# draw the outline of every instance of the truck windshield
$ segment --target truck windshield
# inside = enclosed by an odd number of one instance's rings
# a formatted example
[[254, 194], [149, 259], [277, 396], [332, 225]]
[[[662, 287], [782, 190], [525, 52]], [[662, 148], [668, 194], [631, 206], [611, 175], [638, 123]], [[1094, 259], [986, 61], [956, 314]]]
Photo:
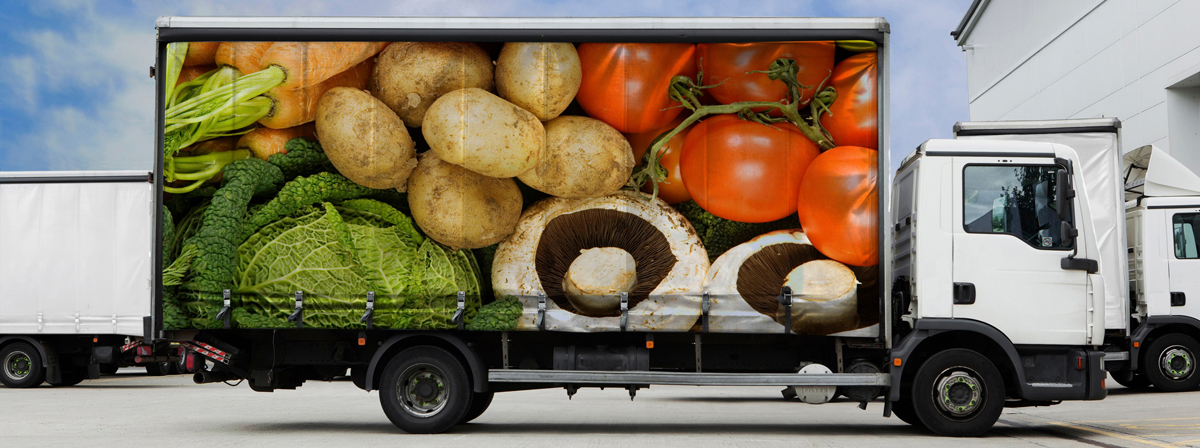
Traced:
[[964, 168], [963, 223], [966, 231], [970, 233], [985, 233], [1006, 234], [1015, 236], [1033, 247], [1045, 249], [1068, 249], [1060, 235], [1060, 221], [1055, 200], [1056, 176], [1059, 167], [1051, 165], [1010, 165], [998, 166], [972, 165]]

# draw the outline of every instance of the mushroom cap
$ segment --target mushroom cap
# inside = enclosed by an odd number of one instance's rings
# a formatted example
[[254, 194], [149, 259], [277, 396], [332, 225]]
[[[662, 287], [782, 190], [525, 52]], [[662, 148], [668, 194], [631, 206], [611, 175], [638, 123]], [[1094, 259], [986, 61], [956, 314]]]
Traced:
[[[706, 276], [704, 288], [711, 296], [710, 321], [710, 332], [782, 332], [784, 319], [782, 307], [775, 299], [788, 275], [799, 276], [801, 272], [819, 267], [821, 271], [849, 277], [849, 288], [842, 286], [806, 298], [803, 291], [793, 291], [791, 315], [792, 331], [799, 334], [827, 335], [857, 328], [859, 321], [857, 306], [857, 283], [851, 270], [819, 253], [800, 229], [766, 233], [727, 251], [714, 261]], [[772, 246], [782, 244], [795, 244], [812, 247], [810, 251], [806, 249], [799, 255], [794, 254], [789, 266], [777, 273], [781, 277], [778, 285], [762, 285], [760, 291], [774, 292], [745, 294], [737, 288], [743, 265], [755, 255]], [[820, 264], [800, 268], [817, 260], [822, 260]], [[845, 283], [843, 278], [833, 283]], [[835, 262], [838, 266], [826, 265]]]
[[[661, 199], [648, 199], [635, 192], [621, 191], [598, 198], [549, 198], [534, 204], [525, 211], [512, 234], [498, 246], [492, 265], [493, 288], [498, 299], [510, 295], [520, 298], [524, 311], [518, 323], [518, 330], [537, 330], [538, 294], [547, 294], [537, 270], [537, 253], [544, 232], [554, 220], [565, 215], [596, 210], [623, 212], [644, 220], [660, 232], [674, 257], [675, 261], [648, 294], [635, 301], [632, 293], [628, 312], [627, 331], [687, 331], [695, 324], [701, 313], [701, 286], [709, 264], [706, 253], [694, 230], [686, 219]], [[620, 331], [620, 315], [591, 316], [572, 311], [565, 297], [548, 297], [546, 301], [545, 328], [549, 330], [583, 332]], [[619, 240], [628, 235], [617, 231], [610, 236]], [[629, 241], [615, 241], [627, 245]]]

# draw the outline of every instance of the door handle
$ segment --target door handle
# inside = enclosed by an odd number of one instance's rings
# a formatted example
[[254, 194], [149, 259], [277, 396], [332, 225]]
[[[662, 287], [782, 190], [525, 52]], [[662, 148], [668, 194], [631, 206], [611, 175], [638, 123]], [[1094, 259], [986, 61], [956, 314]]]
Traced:
[[975, 287], [972, 283], [967, 283], [955, 282], [953, 285], [953, 304], [960, 305], [967, 305], [975, 303], [976, 292]]
[[1061, 259], [1060, 267], [1064, 270], [1083, 270], [1090, 274], [1098, 272], [1098, 262], [1092, 259], [1071, 257], [1068, 257]]
[[1170, 305], [1173, 307], [1186, 306], [1186, 296], [1184, 292], [1170, 292]]

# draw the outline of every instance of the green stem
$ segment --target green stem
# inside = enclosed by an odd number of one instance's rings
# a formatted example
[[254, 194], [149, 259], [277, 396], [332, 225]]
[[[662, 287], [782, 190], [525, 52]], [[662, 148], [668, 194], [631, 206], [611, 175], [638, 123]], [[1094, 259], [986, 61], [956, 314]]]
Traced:
[[[828, 132], [820, 125], [819, 118], [837, 98], [836, 90], [831, 87], [825, 87], [828, 77], [817, 87], [803, 86], [797, 79], [799, 65], [792, 59], [781, 58], [772, 62], [768, 70], [749, 72], [767, 74], [770, 79], [783, 82], [789, 88], [784, 102], [758, 101], [737, 102], [725, 105], [702, 105], [699, 99], [705, 90], [716, 85], [702, 85], [703, 73], [698, 74], [696, 81], [686, 76], [675, 76], [668, 90], [668, 96], [692, 113], [673, 129], [656, 138], [646, 153], [643, 166], [631, 174], [627, 187], [637, 191], [647, 182], [652, 183], [652, 198], [658, 195], [658, 183], [665, 180], [669, 174], [661, 165], [661, 159], [666, 145], [674, 137], [705, 116], [717, 114], [736, 114], [742, 119], [768, 125], [785, 121], [793, 124], [823, 152], [836, 146]], [[803, 90], [814, 89], [814, 97], [806, 101], [800, 101]], [[800, 106], [808, 106], [810, 116], [806, 118], [800, 115]], [[771, 117], [771, 111], [779, 111], [783, 117]], [[756, 112], [760, 108], [765, 110]]]
[[183, 62], [186, 57], [188, 46], [188, 42], [175, 42], [167, 44], [167, 51], [165, 65], [165, 87], [164, 98], [169, 101], [173, 96], [175, 86], [183, 66]]
[[216, 152], [197, 156], [175, 157], [171, 160], [172, 172], [171, 180], [189, 180], [194, 182], [183, 187], [164, 186], [164, 191], [176, 194], [186, 193], [196, 189], [218, 174], [229, 164], [237, 160], [249, 158], [251, 154], [249, 150], [235, 150], [233, 151]]

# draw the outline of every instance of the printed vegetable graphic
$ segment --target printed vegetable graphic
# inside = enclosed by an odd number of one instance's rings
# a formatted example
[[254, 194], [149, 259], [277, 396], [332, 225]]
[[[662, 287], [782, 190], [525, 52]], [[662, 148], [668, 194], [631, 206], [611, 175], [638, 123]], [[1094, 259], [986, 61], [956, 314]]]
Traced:
[[[781, 103], [786, 100], [803, 103], [812, 99], [834, 67], [835, 42], [787, 42], [783, 43], [703, 43], [697, 45], [696, 57], [699, 70], [704, 73], [706, 83], [714, 86], [706, 91], [722, 104], [751, 101], [764, 101]], [[797, 65], [795, 75], [792, 79], [801, 86], [798, 96], [790, 96], [787, 84], [776, 81], [763, 71], [774, 62], [781, 58], [793, 60]]]
[[450, 247], [471, 249], [485, 247], [499, 242], [512, 233], [521, 214], [522, 195], [514, 180], [489, 177], [443, 161], [429, 151], [421, 154], [419, 163], [409, 179], [408, 188], [408, 203], [414, 219], [425, 233], [435, 240]]
[[851, 56], [840, 62], [833, 70], [830, 84], [839, 94], [840, 100], [829, 106], [829, 111], [821, 115], [821, 124], [830, 134], [839, 146], [856, 146], [874, 149], [878, 148], [878, 116], [877, 56], [876, 52], [866, 52]]
[[557, 117], [570, 105], [580, 87], [582, 74], [580, 60], [574, 45], [562, 42], [553, 43], [543, 42], [511, 42], [504, 45], [496, 65], [495, 74], [496, 89], [499, 96], [529, 111], [543, 121], [548, 121]]
[[240, 137], [236, 144], [236, 148], [250, 151], [253, 156], [262, 160], [267, 160], [270, 155], [281, 153], [286, 153], [286, 144], [293, 139], [302, 137], [311, 139], [315, 139], [315, 127], [311, 123], [291, 128], [284, 129], [258, 128]]
[[[770, 101], [747, 101], [721, 105], [706, 105], [701, 102], [703, 95], [715, 85], [703, 85], [703, 73], [694, 80], [685, 76], [677, 76], [670, 85], [670, 97], [692, 113], [679, 124], [653, 143], [645, 159], [646, 163], [632, 174], [628, 186], [639, 189], [649, 181], [655, 186], [652, 196], [657, 195], [657, 184], [665, 179], [666, 172], [661, 167], [662, 149], [673, 137], [708, 115], [737, 114], [739, 118], [763, 124], [790, 123], [819, 148], [823, 150], [835, 147], [828, 134], [820, 125], [817, 118], [837, 97], [837, 92], [831, 87], [822, 88], [811, 100], [801, 102], [804, 90], [812, 87], [801, 85], [796, 79], [800, 64], [790, 59], [783, 58], [773, 61], [766, 73], [770, 79], [781, 82], [787, 86], [787, 100], [782, 103]], [[689, 193], [696, 199], [696, 191], [689, 187]], [[807, 116], [801, 115], [802, 106], [806, 106]], [[685, 164], [681, 155], [681, 167]], [[695, 129], [687, 135], [696, 134]], [[685, 186], [688, 176], [684, 174]]]
[[467, 330], [478, 331], [512, 331], [517, 329], [518, 322], [522, 313], [521, 301], [516, 296], [507, 296], [501, 299], [480, 307], [475, 316], [466, 327]]
[[443, 42], [397, 42], [389, 45], [380, 53], [371, 84], [371, 92], [387, 105], [410, 127], [420, 127], [427, 111], [434, 102], [444, 94], [460, 89], [472, 87], [493, 91], [493, 64], [491, 58], [475, 43]]
[[871, 266], [879, 263], [878, 242], [878, 152], [867, 148], [843, 146], [822, 153], [810, 165], [800, 185], [799, 193], [798, 214], [801, 223], [808, 237], [819, 251], [830, 258], [852, 266]]
[[794, 214], [780, 220], [764, 223], [746, 223], [719, 218], [703, 209], [693, 201], [688, 201], [674, 206], [689, 222], [693, 227], [707, 252], [710, 261], [714, 260], [731, 248], [766, 233], [779, 230], [800, 228], [800, 223]]
[[540, 160], [534, 168], [518, 176], [523, 183], [538, 190], [558, 197], [575, 198], [604, 196], [620, 189], [627, 181], [635, 162], [629, 144], [619, 132], [602, 121], [586, 117], [562, 116], [545, 123], [546, 146]]
[[582, 43], [578, 49], [582, 72], [581, 86], [576, 98], [588, 115], [603, 121], [624, 133], [637, 133], [664, 126], [683, 111], [666, 94], [674, 76], [694, 76], [696, 72], [694, 63], [695, 45], [680, 43]]
[[442, 160], [486, 176], [501, 178], [515, 177], [531, 169], [540, 161], [545, 145], [545, 131], [542, 123], [531, 113], [485, 90], [476, 88], [465, 88], [443, 95], [429, 107], [422, 123], [422, 134], [432, 150]]
[[[659, 165], [665, 171], [662, 181], [654, 184], [646, 184], [641, 187], [643, 192], [655, 194], [655, 188], [657, 188], [656, 196], [673, 205], [681, 203], [692, 199], [684, 184], [679, 165], [679, 160], [683, 150], [683, 143], [687, 132], [678, 132], [666, 143], [661, 146]], [[683, 117], [678, 117], [664, 127], [641, 133], [625, 135], [633, 150], [636, 164], [646, 164], [645, 155], [657, 138], [671, 131], [683, 121]]]
[[[829, 260], [811, 245], [804, 232], [797, 229], [767, 233], [731, 249], [712, 263], [704, 286], [714, 297], [712, 324], [716, 331], [761, 331], [790, 323], [792, 333], [825, 335], [857, 328], [860, 320], [857, 308], [857, 281], [853, 271], [837, 261]], [[778, 298], [785, 286], [792, 290], [791, 315], [787, 316]], [[751, 310], [761, 314], [756, 317]]]
[[794, 213], [798, 187], [808, 166], [819, 153], [817, 146], [791, 124], [783, 123], [769, 126], [739, 119], [731, 115], [722, 115], [700, 122], [688, 132], [680, 159], [680, 169], [689, 194], [705, 210], [721, 218], [750, 223], [760, 223], [778, 220]]
[[287, 90], [277, 87], [270, 90], [264, 95], [271, 99], [273, 104], [269, 113], [259, 119], [258, 123], [269, 128], [278, 129], [290, 128], [315, 121], [319, 101], [325, 93], [334, 88], [343, 87], [358, 89], [366, 88], [373, 69], [373, 60], [368, 60], [317, 84], [299, 89]]
[[361, 90], [337, 86], [323, 95], [317, 106], [316, 129], [320, 141], [330, 160], [339, 172], [360, 185], [374, 189], [397, 188], [404, 192], [409, 174], [416, 165], [415, 145], [402, 121], [382, 102]]
[[213, 65], [215, 62], [215, 56], [220, 42], [189, 42], [186, 56], [183, 62], [183, 66], [202, 66]]
[[261, 69], [261, 59], [264, 54], [275, 42], [220, 42], [215, 54], [215, 64], [224, 67], [231, 67], [239, 71], [239, 76], [255, 73]]
[[538, 202], [524, 212], [514, 234], [499, 245], [492, 267], [492, 282], [496, 297], [519, 296], [525, 311], [519, 329], [535, 329], [529, 310], [536, 310], [538, 293], [547, 295], [546, 329], [564, 331], [620, 331], [619, 293], [629, 293], [627, 324], [629, 331], [685, 331], [693, 325], [700, 313], [699, 287], [709, 262], [695, 234], [681, 215], [660, 200], [647, 201], [634, 192], [622, 191], [599, 198], [574, 199], [552, 198]]

